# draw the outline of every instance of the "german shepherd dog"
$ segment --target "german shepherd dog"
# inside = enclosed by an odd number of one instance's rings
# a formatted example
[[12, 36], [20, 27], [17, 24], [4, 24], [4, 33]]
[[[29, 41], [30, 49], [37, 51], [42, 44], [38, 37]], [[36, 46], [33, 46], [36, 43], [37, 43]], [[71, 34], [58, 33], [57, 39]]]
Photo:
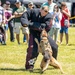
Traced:
[[35, 39], [36, 44], [37, 42], [38, 48], [39, 53], [42, 53], [43, 57], [43, 58], [40, 65], [42, 72], [42, 73], [47, 69], [49, 65], [54, 66], [52, 67], [60, 69], [61, 73], [64, 73], [61, 66], [58, 62], [52, 55], [52, 53], [53, 53], [49, 42], [47, 36], [48, 38], [48, 35], [45, 29], [43, 29], [40, 36], [41, 38], [40, 44], [36, 38]]

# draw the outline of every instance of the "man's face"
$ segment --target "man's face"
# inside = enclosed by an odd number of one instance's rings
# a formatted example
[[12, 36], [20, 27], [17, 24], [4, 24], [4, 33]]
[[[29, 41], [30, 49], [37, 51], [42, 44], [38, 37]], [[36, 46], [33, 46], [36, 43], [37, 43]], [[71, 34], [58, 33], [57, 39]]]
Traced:
[[28, 8], [33, 9], [33, 4], [28, 4]]
[[41, 15], [42, 17], [47, 15], [48, 13], [48, 8], [42, 7], [41, 10]]
[[54, 0], [48, 0], [48, 2], [50, 5], [53, 1]]
[[20, 8], [18, 7], [22, 4], [19, 2], [14, 4], [17, 6], [15, 7]]

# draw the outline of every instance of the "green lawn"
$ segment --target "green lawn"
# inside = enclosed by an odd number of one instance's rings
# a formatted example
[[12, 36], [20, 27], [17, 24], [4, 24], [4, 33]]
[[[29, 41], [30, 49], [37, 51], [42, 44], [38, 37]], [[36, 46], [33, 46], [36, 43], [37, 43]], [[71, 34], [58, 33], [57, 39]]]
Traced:
[[[21, 39], [21, 41], [21, 45], [18, 45], [16, 39], [15, 42], [10, 42], [9, 40], [9, 36], [8, 38], [7, 45], [5, 46], [0, 45], [0, 75], [40, 75], [40, 64], [42, 57], [42, 56], [40, 53], [35, 64], [34, 71], [32, 72], [26, 71], [24, 65], [25, 67], [26, 52], [27, 46], [25, 42], [24, 44]], [[72, 28], [69, 28], [69, 46], [66, 46], [65, 43], [65, 39], [63, 39], [63, 43], [61, 46], [59, 43], [59, 45], [58, 60], [62, 66], [63, 70], [64, 70], [65, 74], [62, 74], [64, 75], [75, 75], [75, 29], [74, 27], [70, 27]], [[61, 74], [60, 70], [58, 69], [54, 69], [53, 67], [49, 66], [47, 71], [46, 71], [41, 75], [59, 75], [63, 75]], [[22, 40], [22, 35], [21, 33], [21, 38]]]

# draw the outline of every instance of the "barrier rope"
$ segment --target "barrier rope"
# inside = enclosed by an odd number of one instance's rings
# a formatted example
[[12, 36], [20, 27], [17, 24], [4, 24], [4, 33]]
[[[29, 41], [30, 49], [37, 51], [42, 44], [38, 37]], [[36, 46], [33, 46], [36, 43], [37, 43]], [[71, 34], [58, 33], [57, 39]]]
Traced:
[[70, 19], [75, 19], [75, 15], [74, 17], [70, 17]]

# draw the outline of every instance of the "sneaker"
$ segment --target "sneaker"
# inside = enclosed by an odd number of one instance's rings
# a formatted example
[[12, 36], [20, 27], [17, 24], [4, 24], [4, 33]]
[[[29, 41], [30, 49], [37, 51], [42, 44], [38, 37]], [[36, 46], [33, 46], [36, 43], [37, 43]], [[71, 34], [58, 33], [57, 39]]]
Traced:
[[2, 45], [6, 45], [7, 44], [3, 41], [2, 40]]
[[25, 40], [23, 40], [23, 43], [27, 41]]
[[18, 45], [20, 45], [20, 42], [18, 42]]
[[14, 42], [14, 40], [11, 40], [11, 42]]
[[26, 70], [29, 70], [27, 71], [33, 72], [33, 68], [30, 68]]
[[33, 72], [33, 68], [30, 68], [29, 71], [32, 72]]
[[6, 45], [6, 43], [2, 44], [5, 45]]
[[31, 66], [32, 67], [25, 69], [28, 71], [33, 72], [33, 67]]

